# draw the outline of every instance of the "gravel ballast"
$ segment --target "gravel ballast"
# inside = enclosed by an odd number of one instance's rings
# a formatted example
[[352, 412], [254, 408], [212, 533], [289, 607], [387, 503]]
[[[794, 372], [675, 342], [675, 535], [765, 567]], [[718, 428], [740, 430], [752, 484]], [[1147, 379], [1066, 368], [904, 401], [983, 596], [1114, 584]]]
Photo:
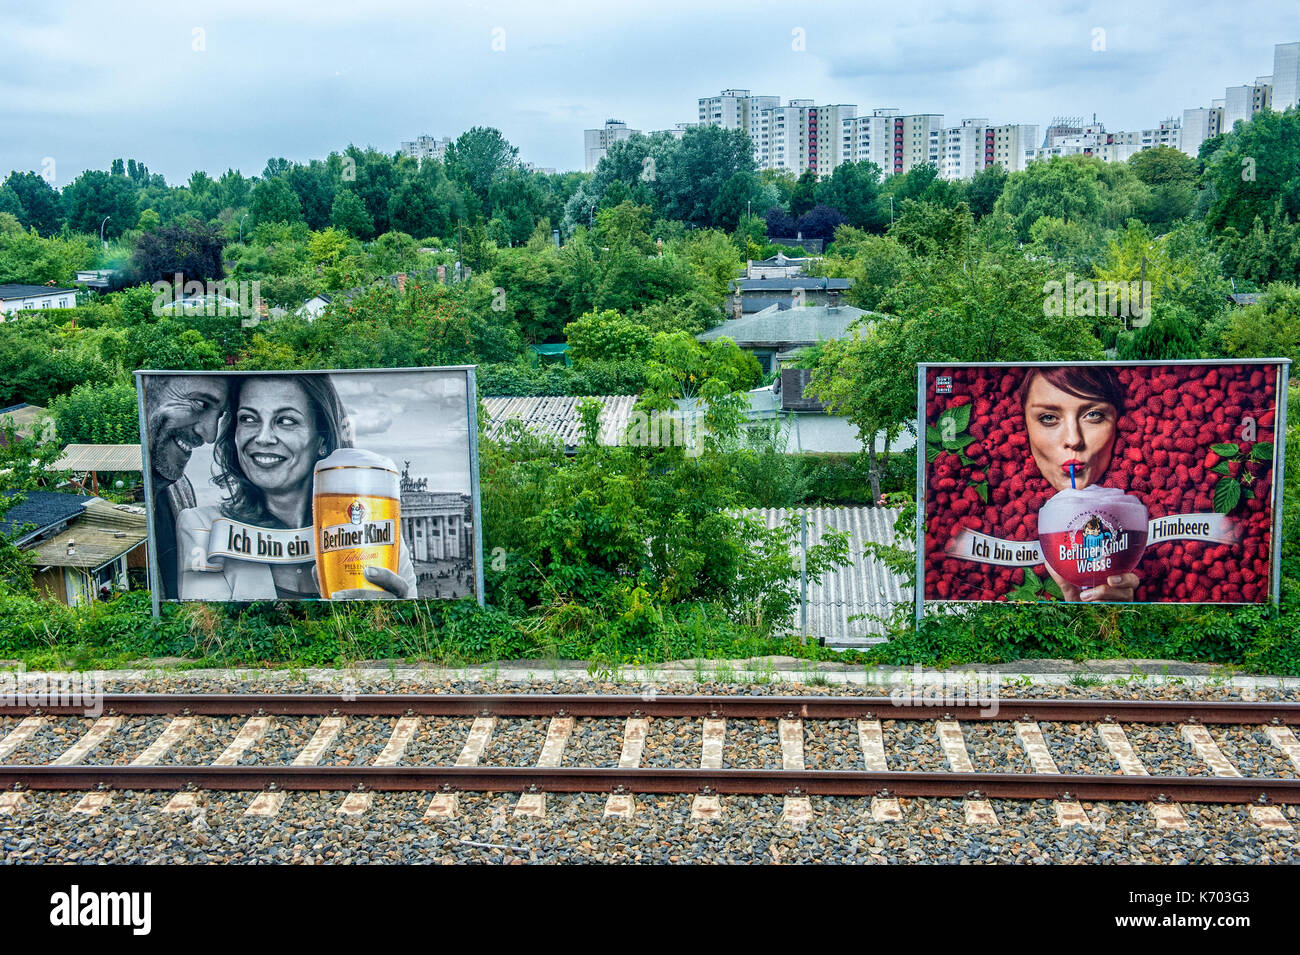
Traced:
[[[94, 817], [70, 812], [81, 793], [33, 792], [18, 815], [0, 817], [0, 860], [13, 863], [274, 863], [325, 864], [603, 862], [862, 863], [946, 862], [1089, 863], [1300, 863], [1300, 823], [1294, 807], [1283, 808], [1293, 830], [1261, 830], [1243, 806], [1183, 805], [1188, 830], [1158, 830], [1148, 805], [1137, 803], [1083, 804], [1098, 829], [1059, 829], [1051, 801], [991, 800], [1000, 825], [992, 829], [967, 826], [961, 799], [902, 799], [902, 823], [873, 823], [869, 799], [812, 796], [813, 820], [798, 831], [783, 823], [781, 796], [723, 796], [721, 820], [707, 824], [692, 819], [690, 795], [638, 796], [633, 820], [604, 819], [605, 794], [548, 795], [546, 819], [516, 817], [517, 793], [461, 793], [456, 819], [424, 821], [432, 793], [376, 793], [370, 810], [358, 818], [337, 814], [344, 793], [289, 792], [275, 818], [244, 817], [255, 793], [203, 792], [198, 812], [162, 813], [170, 793], [116, 791], [108, 808]], [[355, 681], [355, 692], [532, 693], [664, 693], [798, 695], [884, 695], [880, 687], [778, 683], [640, 684], [544, 679], [528, 682], [434, 681], [400, 670], [382, 679]], [[105, 692], [339, 692], [338, 687], [274, 671], [247, 681], [176, 673], [105, 683]], [[1133, 680], [1120, 684], [1004, 687], [1002, 696], [1135, 699], [1238, 699], [1241, 691], [1231, 686], [1150, 685]], [[967, 751], [977, 772], [1024, 772], [1030, 770], [1009, 709], [997, 723], [962, 723]], [[1065, 773], [1117, 773], [1117, 765], [1090, 724], [1039, 724], [1058, 768]], [[880, 713], [890, 769], [948, 770], [932, 721], [891, 719]], [[1135, 751], [1151, 774], [1206, 775], [1176, 725], [1124, 725]], [[1210, 727], [1210, 734], [1242, 774], [1294, 778], [1296, 770], [1259, 727]], [[723, 752], [723, 767], [780, 769], [779, 720], [730, 719]], [[805, 762], [809, 769], [862, 769], [855, 720], [804, 721]], [[698, 767], [700, 759], [699, 720], [652, 718], [642, 764], [651, 767]], [[467, 740], [472, 718], [425, 717], [399, 765], [452, 765]], [[548, 719], [500, 719], [482, 760], [488, 766], [533, 766], [540, 754]], [[563, 766], [617, 764], [625, 723], [622, 719], [578, 719], [564, 752]], [[387, 745], [397, 718], [350, 718], [321, 764], [368, 765]], [[242, 764], [288, 763], [308, 743], [320, 719], [277, 716], [267, 734], [243, 755]], [[215, 760], [247, 719], [198, 717], [195, 728], [164, 762], [198, 765]], [[52, 760], [84, 734], [94, 719], [54, 718], [6, 761], [28, 765]], [[167, 726], [167, 717], [131, 717], [90, 756], [91, 764], [127, 763]], [[1300, 700], [1297, 689], [1258, 688], [1254, 698]], [[0, 736], [16, 728], [19, 719], [1, 717]]]

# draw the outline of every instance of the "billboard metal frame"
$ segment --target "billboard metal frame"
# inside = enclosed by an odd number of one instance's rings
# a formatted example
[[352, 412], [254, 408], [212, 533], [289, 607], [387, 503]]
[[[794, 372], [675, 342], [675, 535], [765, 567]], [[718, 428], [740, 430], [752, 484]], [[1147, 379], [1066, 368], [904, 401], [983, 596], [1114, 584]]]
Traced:
[[[148, 572], [153, 620], [160, 620], [161, 602], [154, 520], [153, 487], [143, 381], [144, 376], [192, 376], [251, 377], [256, 376], [378, 374], [445, 372], [461, 372], [465, 374], [467, 413], [471, 504], [474, 524], [473, 528], [476, 600], [480, 606], [484, 606], [484, 562], [483, 558], [478, 446], [476, 365], [444, 366], [360, 369], [216, 370], [157, 370], [141, 369], [134, 372], [141, 439], [143, 479], [146, 502], [148, 542]], [[316, 598], [302, 603], [327, 602]]]
[[[1272, 604], [1276, 607], [1280, 602], [1280, 575], [1287, 396], [1291, 360], [1286, 358], [1226, 358], [1216, 359], [1035, 361], [1014, 362], [937, 361], [917, 363], [917, 453], [916, 584], [914, 590], [915, 620], [918, 624], [923, 620], [925, 604], [925, 516], [927, 463], [923, 452], [926, 411], [926, 370], [933, 368], [1020, 368], [1074, 366], [1139, 367], [1251, 365], [1276, 366], [1278, 372], [1274, 440], [1273, 516], [1270, 587]], [[966, 604], [980, 601], [953, 601], [931, 600], [935, 604]], [[1153, 606], [1150, 602], [1117, 602], [1127, 606]], [[1211, 603], [1216, 606], [1255, 606], [1259, 604]], [[1188, 606], [1192, 602], [1179, 602]]]

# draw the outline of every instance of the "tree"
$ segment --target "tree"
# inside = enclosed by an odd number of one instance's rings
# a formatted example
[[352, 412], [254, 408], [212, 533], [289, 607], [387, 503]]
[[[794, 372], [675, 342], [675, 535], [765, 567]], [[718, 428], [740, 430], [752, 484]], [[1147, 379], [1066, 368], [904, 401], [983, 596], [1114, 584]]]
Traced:
[[903, 202], [900, 214], [888, 234], [915, 256], [937, 256], [962, 253], [973, 236], [975, 227], [969, 207], [964, 202], [951, 209], [931, 202], [908, 199]]
[[353, 190], [344, 188], [338, 191], [332, 206], [330, 220], [332, 227], [344, 231], [361, 239], [367, 239], [373, 236], [375, 229], [375, 224], [364, 203]]
[[314, 160], [308, 165], [293, 164], [284, 177], [298, 198], [307, 225], [315, 231], [329, 226], [332, 206], [337, 186], [334, 175], [325, 163], [319, 160]]
[[1268, 223], [1277, 207], [1289, 219], [1300, 219], [1300, 109], [1290, 109], [1281, 113], [1265, 110], [1223, 136], [1222, 143], [1207, 160], [1205, 176], [1212, 198], [1206, 213], [1206, 223], [1213, 232], [1220, 233], [1232, 227], [1239, 234], [1248, 233], [1257, 217]]
[[98, 241], [81, 236], [42, 238], [34, 232], [25, 232], [20, 225], [13, 232], [0, 227], [0, 283], [37, 284], [55, 283], [68, 285], [74, 280], [76, 271], [92, 267], [96, 262]]
[[501, 221], [507, 245], [513, 245], [525, 242], [532, 233], [545, 202], [545, 197], [534, 176], [517, 168], [510, 168], [489, 186], [489, 206], [493, 212], [493, 216]]
[[1276, 282], [1269, 286], [1259, 303], [1233, 310], [1221, 332], [1221, 346], [1228, 356], [1238, 358], [1286, 357], [1295, 362], [1300, 361], [1300, 287]]
[[798, 219], [797, 230], [803, 234], [804, 238], [818, 238], [830, 241], [836, 229], [846, 221], [839, 210], [823, 204], [818, 204]]
[[253, 188], [249, 202], [249, 209], [255, 225], [279, 222], [291, 224], [303, 220], [302, 208], [296, 193], [286, 180], [281, 178], [274, 178], [261, 181]]
[[477, 197], [487, 217], [492, 216], [491, 187], [518, 165], [518, 151], [495, 128], [474, 126], [447, 147], [444, 158], [447, 173], [451, 178]]
[[1003, 193], [994, 207], [1010, 216], [1017, 235], [1021, 241], [1029, 241], [1032, 224], [1044, 216], [1051, 216], [1067, 222], [1090, 221], [1097, 218], [1101, 210], [1101, 195], [1097, 183], [1101, 161], [1087, 157], [1053, 157], [1047, 161], [1032, 161], [1026, 170], [1009, 174]]
[[815, 171], [810, 168], [804, 170], [799, 176], [791, 193], [789, 201], [789, 211], [792, 216], [799, 217], [810, 211], [817, 203], [817, 191], [818, 179]]
[[649, 233], [652, 211], [650, 207], [635, 204], [629, 199], [612, 208], [603, 209], [598, 212], [595, 232], [598, 243], [610, 247], [622, 243], [644, 254], [650, 254], [655, 248]]
[[293, 168], [294, 164], [282, 157], [268, 159], [261, 176], [262, 180], [269, 180], [283, 176]]
[[12, 215], [20, 226], [26, 214], [17, 193], [6, 184], [0, 186], [0, 214]]
[[20, 173], [13, 171], [4, 183], [17, 197], [23, 214], [19, 217], [24, 229], [35, 229], [42, 236], [52, 236], [60, 227], [62, 219], [61, 200], [59, 195], [44, 178], [33, 172]]
[[843, 214], [845, 222], [851, 226], [862, 229], [881, 229], [887, 221], [882, 217], [879, 199], [881, 192], [880, 182], [881, 170], [876, 164], [866, 161], [844, 163], [835, 168], [830, 178], [819, 185], [816, 191], [819, 201], [836, 209]]
[[183, 281], [221, 279], [224, 275], [222, 252], [225, 240], [215, 226], [191, 222], [186, 224], [166, 226], [155, 231], [142, 234], [137, 241], [132, 258], [132, 267], [139, 282], [173, 281], [175, 274], [180, 273]]
[[448, 178], [442, 164], [434, 160], [426, 160], [421, 163], [418, 172], [406, 179], [391, 198], [389, 210], [391, 225], [395, 228], [417, 237], [446, 236], [454, 227], [454, 223], [464, 215], [464, 204], [458, 188]]
[[1006, 170], [999, 164], [995, 163], [977, 172], [966, 186], [966, 200], [974, 217], [977, 221], [992, 212], [1005, 187], [1007, 176]]
[[757, 177], [748, 170], [735, 173], [723, 183], [717, 195], [710, 204], [709, 212], [712, 225], [727, 230], [734, 230], [742, 218], [746, 216], [754, 200], [761, 197]]
[[1130, 332], [1119, 333], [1117, 344], [1117, 352], [1119, 360], [1171, 360], [1200, 358], [1201, 354], [1195, 335], [1197, 319], [1181, 305], [1160, 303], [1152, 307], [1150, 322]]
[[119, 381], [105, 385], [79, 384], [67, 395], [55, 398], [49, 409], [55, 420], [58, 438], [61, 443], [116, 444], [135, 444], [139, 442], [138, 411], [135, 388], [130, 382]]
[[116, 238], [135, 225], [138, 213], [135, 183], [125, 176], [114, 176], [101, 171], [90, 170], [85, 172], [63, 189], [62, 200], [68, 226], [75, 231], [98, 235], [104, 218], [110, 217], [104, 225], [104, 238]]
[[795, 238], [797, 227], [794, 219], [782, 209], [773, 206], [766, 213], [766, 233], [774, 241], [779, 238]]
[[648, 387], [639, 406], [652, 411], [674, 411], [679, 400], [697, 403], [706, 443], [716, 446], [734, 442], [739, 435], [749, 404], [745, 391], [761, 379], [761, 369], [756, 358], [725, 337], [701, 343], [688, 333], [680, 332], [655, 334], [647, 369]]
[[574, 362], [633, 360], [643, 363], [650, 353], [652, 336], [648, 328], [613, 310], [601, 310], [587, 313], [565, 326], [565, 333], [569, 346], [569, 355]]
[[1138, 179], [1150, 186], [1174, 183], [1194, 185], [1199, 175], [1197, 161], [1180, 150], [1161, 145], [1137, 152], [1129, 158], [1128, 165]]

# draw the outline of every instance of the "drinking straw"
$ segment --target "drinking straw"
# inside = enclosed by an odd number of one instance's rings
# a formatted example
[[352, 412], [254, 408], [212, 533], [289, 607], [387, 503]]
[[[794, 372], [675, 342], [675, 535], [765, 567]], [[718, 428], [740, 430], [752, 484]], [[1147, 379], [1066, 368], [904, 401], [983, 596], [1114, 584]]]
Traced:
[[1076, 489], [1075, 476], [1075, 465], [1071, 463], [1070, 468], [1070, 473], [1071, 485], [1072, 489]]

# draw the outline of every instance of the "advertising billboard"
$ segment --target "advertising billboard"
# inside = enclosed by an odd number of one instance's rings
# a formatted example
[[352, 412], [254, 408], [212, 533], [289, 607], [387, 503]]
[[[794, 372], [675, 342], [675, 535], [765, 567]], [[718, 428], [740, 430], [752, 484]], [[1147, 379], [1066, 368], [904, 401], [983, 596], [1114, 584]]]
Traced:
[[150, 583], [156, 601], [448, 599], [482, 595], [475, 377], [471, 366], [421, 369], [248, 372], [136, 371], [150, 537]]
[[1281, 502], [1288, 360], [1091, 363], [922, 365], [918, 369], [918, 417], [925, 427], [918, 443], [918, 617], [926, 601], [1051, 601], [1258, 604], [1278, 600]]

